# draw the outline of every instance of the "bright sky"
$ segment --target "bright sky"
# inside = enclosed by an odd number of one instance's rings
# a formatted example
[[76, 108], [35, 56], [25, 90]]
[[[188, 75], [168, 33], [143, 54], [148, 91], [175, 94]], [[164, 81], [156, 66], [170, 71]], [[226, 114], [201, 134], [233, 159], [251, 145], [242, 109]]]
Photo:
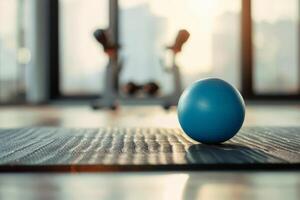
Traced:
[[[166, 38], [173, 38], [176, 31], [180, 28], [187, 28], [191, 33], [191, 38], [185, 49], [184, 55], [181, 56], [178, 61], [186, 67], [188, 73], [192, 73], [199, 72], [199, 69], [204, 72], [209, 72], [212, 68], [212, 61], [213, 57], [212, 52], [212, 48], [213, 34], [216, 30], [216, 24], [219, 20], [217, 17], [222, 15], [227, 12], [238, 14], [241, 8], [241, 0], [120, 0], [120, 4], [123, 10], [124, 9], [143, 4], [148, 4], [152, 12], [158, 16], [165, 17], [168, 21], [168, 26], [166, 36]], [[283, 18], [294, 19], [296, 20], [298, 15], [298, 5], [297, 0], [253, 0], [253, 14], [255, 21], [266, 21], [273, 22]], [[238, 24], [232, 24], [234, 25], [238, 26]]]
[[120, 3], [122, 9], [133, 7], [143, 4], [148, 4], [152, 13], [160, 17], [166, 18], [168, 22], [165, 35], [167, 44], [174, 40], [175, 34], [180, 28], [186, 28], [191, 34], [190, 40], [186, 46], [184, 53], [179, 57], [178, 61], [182, 66], [186, 66], [184, 70], [188, 73], [193, 73], [201, 71], [206, 72], [210, 71], [212, 68], [212, 41], [213, 33], [215, 30], [215, 24], [216, 18], [226, 12], [239, 13], [240, 9], [240, 0], [121, 0]]
[[15, 0], [0, 0], [0, 34], [9, 33], [13, 30], [15, 30], [16, 26], [15, 22], [16, 18], [16, 7], [17, 5]]
[[[184, 0], [186, 1], [178, 0], [124, 0], [120, 0], [120, 5], [124, 8], [128, 8], [140, 4], [149, 3], [153, 9], [153, 11], [162, 15], [165, 13], [169, 13], [172, 7], [177, 7], [183, 4], [188, 4], [193, 12], [201, 15], [205, 15], [205, 13], [209, 13], [211, 15], [217, 15], [221, 14], [224, 10], [231, 11], [235, 12], [240, 10], [240, 3], [236, 3], [239, 1], [233, 0]], [[275, 21], [281, 18], [296, 18], [299, 5], [298, 7], [298, 0], [252, 0], [253, 9], [256, 20], [262, 20]]]
[[253, 0], [252, 3], [252, 14], [255, 20], [258, 21], [267, 21], [272, 23], [273, 22], [278, 20], [279, 19], [288, 18], [286, 19], [298, 20], [298, 9], [299, 7], [298, 0]]

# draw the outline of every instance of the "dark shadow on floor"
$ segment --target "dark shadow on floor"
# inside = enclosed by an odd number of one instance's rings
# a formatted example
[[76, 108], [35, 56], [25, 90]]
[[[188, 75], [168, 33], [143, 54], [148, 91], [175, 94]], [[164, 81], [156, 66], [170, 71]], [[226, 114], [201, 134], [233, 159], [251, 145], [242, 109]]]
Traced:
[[281, 163], [285, 161], [268, 154], [260, 150], [239, 145], [233, 144], [211, 145], [197, 144], [189, 147], [186, 154], [186, 158], [189, 164], [253, 164], [260, 163], [258, 164], [269, 163]]

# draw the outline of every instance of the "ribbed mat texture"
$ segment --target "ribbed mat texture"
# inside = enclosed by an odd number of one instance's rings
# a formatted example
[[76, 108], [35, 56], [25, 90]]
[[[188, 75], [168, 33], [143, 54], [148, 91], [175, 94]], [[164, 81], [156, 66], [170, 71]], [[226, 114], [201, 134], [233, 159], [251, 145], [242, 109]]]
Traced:
[[88, 129], [45, 128], [0, 129], [0, 165], [75, 165], [80, 164], [125, 165], [153, 165], [176, 164], [220, 164], [279, 163], [300, 163], [300, 127], [281, 128], [279, 127], [249, 127], [241, 130], [236, 137], [222, 145], [212, 146], [204, 145], [192, 142], [183, 137], [183, 133], [178, 129], [150, 128], [110, 128]]

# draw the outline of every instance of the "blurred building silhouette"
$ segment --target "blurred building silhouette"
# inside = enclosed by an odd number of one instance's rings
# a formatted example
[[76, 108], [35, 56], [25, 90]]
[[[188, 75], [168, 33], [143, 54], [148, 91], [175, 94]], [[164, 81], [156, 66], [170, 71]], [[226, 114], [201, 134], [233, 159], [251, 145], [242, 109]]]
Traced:
[[215, 25], [214, 25], [212, 41], [212, 75], [218, 77], [222, 78], [228, 81], [232, 84], [236, 86], [240, 86], [240, 59], [240, 25], [239, 14], [235, 13], [227, 12], [217, 17]]
[[0, 101], [4, 102], [8, 102], [16, 98], [16, 97], [20, 91], [19, 90], [18, 83], [19, 77], [18, 70], [18, 66], [16, 54], [16, 49], [12, 48], [8, 48], [5, 44], [5, 43], [0, 37]]
[[255, 23], [255, 60], [255, 89], [259, 92], [264, 92], [279, 93], [277, 92], [289, 93], [296, 92], [298, 88], [298, 54], [298, 26], [294, 21], [287, 19], [281, 19], [272, 23], [263, 21]]
[[121, 51], [121, 56], [124, 60], [124, 67], [122, 73], [122, 82], [127, 82], [132, 80], [138, 83], [143, 83], [154, 80], [166, 84], [165, 80], [165, 75], [163, 72], [160, 61], [163, 53], [164, 44], [163, 37], [166, 30], [166, 21], [163, 17], [155, 16], [151, 11], [148, 4], [137, 4], [139, 5], [125, 9], [121, 9], [120, 24], [120, 40], [122, 46]]
[[78, 0], [69, 1], [61, 0], [59, 5], [60, 7], [60, 17], [59, 21], [60, 25], [60, 72], [61, 70], [60, 78], [61, 84], [60, 88], [63, 94], [69, 95], [72, 94], [96, 94], [102, 91], [103, 87], [103, 77], [106, 64], [108, 59], [102, 50], [100, 46], [93, 37], [93, 32], [99, 28], [106, 28], [108, 25], [108, 18], [107, 14], [108, 10], [108, 1], [98, 0], [89, 0], [89, 2]]

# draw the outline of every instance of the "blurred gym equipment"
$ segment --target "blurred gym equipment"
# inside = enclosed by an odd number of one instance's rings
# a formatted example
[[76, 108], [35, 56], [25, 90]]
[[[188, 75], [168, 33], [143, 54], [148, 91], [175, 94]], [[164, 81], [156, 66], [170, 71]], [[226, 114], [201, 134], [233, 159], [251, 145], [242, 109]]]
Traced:
[[150, 96], [157, 96], [159, 92], [160, 88], [158, 84], [154, 82], [150, 82], [148, 83], [143, 86], [143, 89], [144, 93]]
[[152, 96], [156, 96], [159, 94], [160, 86], [155, 82], [150, 82], [143, 85], [140, 85], [131, 81], [126, 84], [122, 86], [122, 91], [124, 95], [131, 96], [139, 96], [143, 95]]
[[[119, 58], [119, 52], [120, 46], [118, 40], [118, 17], [110, 13], [109, 26], [107, 29], [99, 29], [94, 32], [94, 37], [102, 46], [104, 51], [109, 58], [109, 61], [106, 67], [105, 84], [104, 82], [105, 88], [101, 98], [92, 103], [92, 109], [98, 109], [107, 108], [112, 109], [116, 109], [119, 104], [146, 105], [160, 105], [167, 109], [177, 104], [182, 91], [181, 77], [179, 68], [176, 63], [176, 57], [182, 50], [183, 45], [186, 43], [190, 36], [189, 32], [186, 30], [180, 30], [178, 33], [173, 45], [167, 47], [172, 53], [172, 67], [164, 67], [166, 72], [172, 74], [173, 78], [173, 92], [169, 95], [158, 96], [159, 86], [155, 83], [149, 83], [143, 86], [143, 90], [147, 95], [142, 97], [134, 95], [137, 91], [139, 89], [137, 85], [130, 83], [125, 86], [125, 90], [128, 95], [121, 95], [119, 80], [120, 78], [120, 73], [123, 65]], [[110, 4], [110, 6], [117, 6], [119, 1], [113, 0]], [[110, 8], [110, 12], [112, 12], [112, 8]]]
[[129, 82], [123, 86], [123, 92], [125, 95], [132, 96], [136, 95], [143, 86], [137, 84], [133, 82]]
[[[172, 61], [172, 67], [164, 67], [166, 72], [173, 75], [173, 91], [170, 95], [166, 96], [157, 96], [160, 86], [154, 82], [150, 82], [146, 84], [142, 87], [132, 82], [130, 82], [122, 88], [125, 93], [129, 95], [125, 97], [120, 94], [119, 84], [120, 72], [123, 66], [121, 62], [119, 62], [118, 55], [119, 45], [113, 44], [110, 41], [109, 29], [104, 30], [100, 29], [95, 31], [94, 35], [96, 39], [103, 47], [104, 51], [109, 57], [109, 62], [106, 68], [105, 85], [105, 90], [102, 98], [93, 103], [92, 106], [94, 109], [107, 108], [115, 109], [119, 103], [129, 104], [131, 103], [141, 105], [139, 104], [150, 105], [160, 105], [167, 109], [177, 104], [179, 97], [182, 91], [181, 78], [180, 72], [179, 68], [176, 63], [176, 56], [182, 49], [182, 47], [189, 37], [188, 31], [184, 30], [179, 31], [175, 41], [173, 45], [166, 48], [171, 51], [173, 56]], [[139, 97], [133, 97], [141, 87], [147, 96]]]

